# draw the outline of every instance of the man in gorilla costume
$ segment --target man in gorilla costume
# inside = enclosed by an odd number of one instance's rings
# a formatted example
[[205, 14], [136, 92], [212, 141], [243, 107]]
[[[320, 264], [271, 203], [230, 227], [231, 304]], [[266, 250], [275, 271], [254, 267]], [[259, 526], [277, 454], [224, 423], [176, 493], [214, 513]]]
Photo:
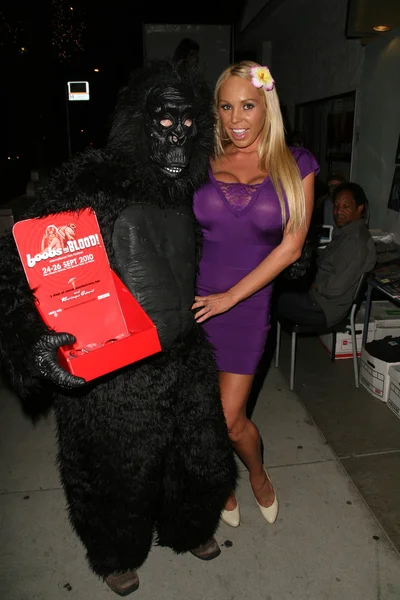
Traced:
[[165, 62], [136, 72], [120, 94], [108, 143], [104, 150], [87, 150], [63, 166], [42, 189], [29, 216], [39, 216], [88, 208], [95, 210], [111, 265], [156, 325], [163, 352], [89, 383], [68, 373], [57, 364], [56, 348], [76, 341], [72, 334], [51, 332], [39, 316], [11, 235], [5, 236], [0, 245], [0, 355], [2, 366], [21, 397], [28, 400], [53, 394], [58, 437], [58, 464], [67, 499], [70, 521], [85, 547], [90, 566], [118, 595], [127, 595], [138, 587], [137, 569], [145, 561], [153, 540], [180, 553], [189, 551], [206, 561], [220, 554], [214, 536], [225, 500], [235, 485], [236, 469], [219, 395], [217, 373], [212, 352], [192, 313], [198, 242], [197, 228], [192, 211], [193, 192], [206, 179], [213, 138], [210, 94], [199, 75]]

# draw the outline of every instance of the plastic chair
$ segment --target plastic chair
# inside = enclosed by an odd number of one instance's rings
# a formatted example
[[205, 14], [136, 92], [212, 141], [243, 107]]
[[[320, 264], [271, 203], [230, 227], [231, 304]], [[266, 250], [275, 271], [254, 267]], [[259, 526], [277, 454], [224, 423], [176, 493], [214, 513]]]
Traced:
[[290, 377], [290, 390], [294, 390], [294, 384], [296, 353], [297, 334], [304, 334], [316, 336], [332, 334], [331, 361], [335, 362], [335, 353], [337, 333], [348, 331], [349, 327], [351, 332], [353, 353], [353, 362], [355, 386], [359, 389], [359, 377], [356, 336], [355, 319], [357, 313], [365, 296], [366, 281], [369, 273], [366, 273], [361, 276], [357, 285], [353, 301], [348, 313], [345, 318], [338, 323], [329, 327], [325, 326], [316, 326], [300, 325], [289, 319], [283, 318], [278, 318], [277, 327], [277, 341], [275, 361], [275, 367], [278, 368], [279, 362], [281, 335], [282, 329], [287, 332], [291, 333], [291, 354]]

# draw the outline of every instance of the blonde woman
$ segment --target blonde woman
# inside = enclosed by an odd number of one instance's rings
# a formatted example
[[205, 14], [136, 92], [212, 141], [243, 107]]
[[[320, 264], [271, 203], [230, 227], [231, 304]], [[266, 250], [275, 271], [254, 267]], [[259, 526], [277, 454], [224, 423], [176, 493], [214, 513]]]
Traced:
[[[249, 60], [226, 68], [219, 78], [215, 90], [215, 155], [210, 166], [209, 180], [195, 195], [194, 210], [203, 232], [203, 249], [197, 284], [197, 294], [193, 307], [197, 322], [202, 323], [215, 350], [223, 405], [231, 440], [238, 455], [248, 468], [250, 483], [261, 513], [269, 523], [275, 522], [278, 512], [278, 501], [272, 484], [262, 463], [260, 435], [255, 424], [246, 417], [246, 405], [254, 376], [263, 352], [269, 328], [270, 307], [274, 278], [300, 257], [313, 210], [314, 176], [319, 171], [315, 158], [304, 148], [288, 148], [285, 143], [283, 122], [274, 81], [268, 69]], [[239, 505], [233, 491], [220, 518], [229, 525], [238, 526], [240, 522]]]

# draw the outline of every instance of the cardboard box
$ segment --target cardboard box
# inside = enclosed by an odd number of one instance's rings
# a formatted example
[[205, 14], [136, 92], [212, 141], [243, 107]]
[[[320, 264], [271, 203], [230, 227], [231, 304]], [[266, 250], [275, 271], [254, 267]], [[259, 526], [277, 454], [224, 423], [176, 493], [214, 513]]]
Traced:
[[393, 366], [389, 368], [389, 393], [387, 403], [388, 407], [400, 418], [400, 366]]
[[[346, 332], [338, 332], [336, 335], [336, 344], [335, 359], [348, 359], [353, 357], [353, 348], [350, 325], [349, 325]], [[356, 316], [356, 331], [357, 355], [361, 356], [361, 347], [364, 328], [364, 312], [361, 307]], [[327, 334], [319, 337], [324, 348], [331, 357], [332, 338], [332, 334]], [[375, 338], [375, 323], [372, 317], [369, 323], [367, 342], [373, 341]]]
[[395, 337], [400, 337], [400, 305], [394, 303], [389, 300], [384, 300], [382, 301], [373, 301], [371, 305], [371, 318], [375, 323], [375, 339], [378, 340], [382, 339], [388, 336]]
[[399, 366], [400, 362], [391, 363], [380, 360], [368, 353], [364, 346], [361, 353], [360, 370], [360, 382], [367, 391], [377, 398], [384, 402], [387, 402], [389, 394], [389, 369], [393, 366]]
[[161, 347], [155, 326], [127, 289], [111, 269], [96, 216], [92, 211], [87, 209], [76, 213], [60, 213], [39, 219], [29, 219], [17, 222], [12, 230], [29, 285], [34, 293], [37, 308], [44, 321], [52, 331], [72, 333], [77, 341], [70, 347], [61, 348], [58, 352], [60, 362], [66, 370], [88, 381], [109, 373], [160, 351]]

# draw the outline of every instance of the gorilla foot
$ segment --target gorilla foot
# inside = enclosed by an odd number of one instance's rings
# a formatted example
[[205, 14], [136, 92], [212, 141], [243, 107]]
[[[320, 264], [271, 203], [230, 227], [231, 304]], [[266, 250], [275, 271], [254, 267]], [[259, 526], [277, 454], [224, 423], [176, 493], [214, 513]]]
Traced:
[[194, 555], [194, 556], [202, 560], [208, 561], [213, 559], [217, 557], [221, 552], [220, 548], [217, 542], [213, 536], [210, 540], [196, 548], [189, 551]]
[[105, 580], [106, 584], [110, 587], [110, 589], [120, 596], [126, 596], [132, 593], [138, 589], [139, 585], [139, 578], [136, 571], [129, 570], [122, 573], [114, 573], [108, 576]]

